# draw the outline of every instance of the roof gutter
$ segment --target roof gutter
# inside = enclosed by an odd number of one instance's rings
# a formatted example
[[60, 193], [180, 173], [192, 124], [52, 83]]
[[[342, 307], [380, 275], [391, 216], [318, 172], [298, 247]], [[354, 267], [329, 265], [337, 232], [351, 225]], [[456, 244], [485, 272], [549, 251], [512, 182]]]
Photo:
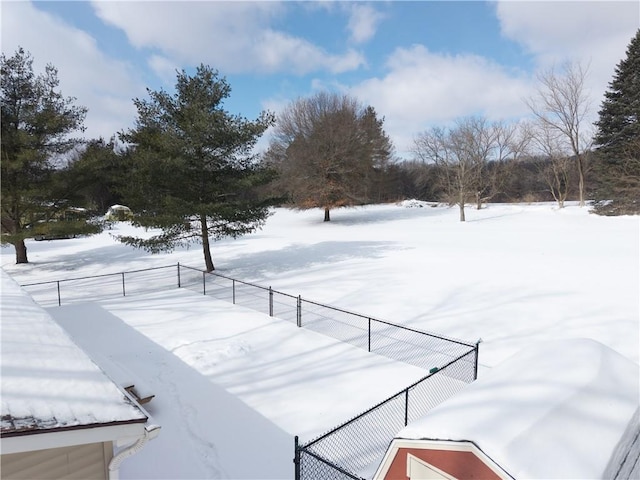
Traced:
[[0, 432], [0, 450], [3, 454], [16, 453], [64, 447], [83, 444], [108, 442], [117, 440], [119, 445], [131, 443], [140, 437], [146, 425], [138, 421], [107, 424], [97, 424], [89, 426], [78, 426], [50, 429], [41, 429], [27, 430], [20, 432]]
[[119, 469], [122, 462], [127, 458], [137, 453], [144, 448], [148, 442], [159, 435], [161, 427], [153, 424], [145, 427], [142, 437], [129, 446], [121, 450], [113, 457], [109, 463], [109, 480], [119, 480]]

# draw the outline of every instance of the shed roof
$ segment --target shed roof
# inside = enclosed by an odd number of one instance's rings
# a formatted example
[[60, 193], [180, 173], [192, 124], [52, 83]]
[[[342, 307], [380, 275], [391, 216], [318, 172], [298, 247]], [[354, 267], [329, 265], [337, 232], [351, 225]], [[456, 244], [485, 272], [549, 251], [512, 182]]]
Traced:
[[71, 339], [66, 333], [5, 271], [1, 270], [1, 301], [0, 320], [1, 336], [0, 375], [1, 417], [0, 434], [4, 437], [62, 430], [147, 422], [147, 415], [126, 396], [86, 354]]
[[435, 408], [424, 417], [406, 427], [398, 433], [397, 438], [451, 441], [472, 441], [501, 467], [515, 478], [616, 478], [624, 463], [639, 455], [637, 438], [640, 431], [638, 408], [640, 401], [639, 368], [637, 364], [598, 342], [586, 338], [545, 342], [526, 348], [487, 373], [456, 396]]

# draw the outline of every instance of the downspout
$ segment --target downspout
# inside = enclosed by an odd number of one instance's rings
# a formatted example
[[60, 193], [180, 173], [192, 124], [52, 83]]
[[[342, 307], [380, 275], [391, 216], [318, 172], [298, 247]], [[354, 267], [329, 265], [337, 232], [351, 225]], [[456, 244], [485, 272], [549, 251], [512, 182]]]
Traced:
[[109, 480], [119, 480], [119, 468], [122, 462], [127, 458], [137, 453], [144, 448], [144, 447], [148, 442], [156, 437], [160, 432], [160, 426], [156, 425], [145, 426], [143, 437], [141, 437], [129, 447], [123, 449], [110, 460], [109, 465]]

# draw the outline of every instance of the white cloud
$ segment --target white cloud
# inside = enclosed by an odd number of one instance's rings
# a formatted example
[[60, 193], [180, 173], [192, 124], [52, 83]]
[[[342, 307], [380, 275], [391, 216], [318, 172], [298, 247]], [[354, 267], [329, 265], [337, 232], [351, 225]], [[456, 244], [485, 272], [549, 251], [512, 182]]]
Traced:
[[460, 117], [475, 114], [484, 115], [493, 120], [517, 118], [528, 113], [522, 99], [530, 91], [531, 83], [522, 73], [511, 72], [484, 58], [472, 55], [445, 56], [433, 53], [420, 44], [409, 48], [399, 48], [390, 57], [387, 63], [388, 72], [384, 77], [369, 79], [352, 88], [351, 92], [365, 103], [373, 105], [379, 114], [386, 116], [385, 129], [394, 140], [398, 152], [405, 157], [411, 147], [414, 135], [434, 125], [445, 125]]
[[151, 69], [162, 81], [167, 87], [172, 87], [175, 83], [177, 72], [181, 70], [180, 66], [166, 57], [154, 54], [150, 56], [147, 63]]
[[254, 61], [261, 64], [263, 69], [270, 72], [293, 70], [296, 74], [305, 74], [318, 69], [327, 70], [333, 73], [340, 73], [356, 69], [365, 63], [363, 56], [357, 52], [349, 49], [344, 55], [331, 55], [302, 39], [271, 30], [267, 30], [262, 33], [262, 40], [257, 43], [252, 52], [248, 53], [254, 55]]
[[364, 63], [362, 57], [349, 50], [341, 54], [331, 54], [304, 39], [270, 28], [272, 21], [284, 13], [288, 5], [275, 2], [189, 2], [187, 9], [182, 2], [107, 2], [97, 1], [93, 3], [97, 15], [104, 21], [123, 30], [134, 47], [159, 51], [165, 57], [178, 64], [191, 64], [208, 63], [226, 74], [253, 72], [288, 72], [301, 75], [313, 71], [330, 67], [336, 73], [357, 68]]
[[[444, 125], [462, 116], [481, 114], [491, 119], [516, 119], [528, 116], [529, 112], [523, 100], [533, 95], [536, 85], [536, 72], [513, 71], [486, 58], [465, 54], [450, 56], [433, 53], [420, 44], [409, 48], [397, 48], [387, 61], [387, 73], [383, 76], [366, 80], [352, 87], [350, 91], [363, 101], [374, 106], [378, 113], [386, 117], [385, 126], [401, 155], [408, 156], [415, 134], [434, 125]], [[496, 11], [504, 36], [521, 44], [533, 57], [537, 70], [541, 71], [569, 60], [578, 61], [589, 67], [586, 89], [592, 100], [592, 113], [588, 121], [595, 120], [603, 94], [613, 75], [615, 66], [625, 55], [626, 48], [640, 24], [640, 2], [522, 2], [507, 0], [496, 4]]]
[[350, 16], [347, 27], [350, 33], [351, 40], [356, 43], [363, 43], [368, 41], [375, 35], [378, 24], [383, 19], [383, 15], [370, 5], [357, 3], [349, 4], [350, 8]]
[[614, 74], [615, 67], [625, 56], [627, 47], [640, 25], [640, 1], [576, 1], [554, 2], [517, 2], [508, 0], [496, 2], [496, 12], [501, 25], [502, 35], [519, 43], [534, 56], [537, 65], [540, 69], [545, 70], [567, 61], [575, 61], [589, 67], [587, 86], [591, 91], [596, 111], [603, 94]]
[[[488, 59], [468, 54], [453, 56], [437, 54], [420, 45], [396, 49], [387, 60], [385, 74], [347, 86], [338, 74], [359, 69], [367, 63], [361, 52], [349, 47], [337, 53], [328, 51], [305, 39], [277, 29], [277, 25], [292, 6], [286, 3], [264, 2], [188, 2], [188, 9], [183, 2], [99, 2], [92, 3], [96, 13], [103, 21], [122, 30], [153, 72], [170, 88], [175, 80], [175, 71], [185, 66], [206, 63], [218, 68], [224, 75], [249, 72], [306, 74], [318, 72], [318, 78], [309, 80], [313, 90], [324, 86], [351, 93], [386, 117], [386, 128], [401, 152], [407, 151], [415, 134], [433, 125], [443, 125], [461, 116], [480, 113], [492, 119], [521, 117], [529, 114], [522, 99], [530, 95], [535, 85], [535, 73], [510, 70]], [[109, 57], [100, 51], [95, 39], [58, 18], [37, 9], [30, 2], [2, 2], [2, 49], [9, 56], [19, 45], [34, 54], [36, 70], [41, 71], [47, 61], [59, 67], [62, 93], [79, 98], [77, 103], [90, 108], [86, 123], [88, 136], [107, 136], [126, 127], [136, 116], [131, 98], [146, 96], [142, 67]], [[603, 93], [639, 24], [640, 2], [527, 2], [505, 1], [494, 4], [503, 35], [521, 45], [533, 58], [537, 68], [543, 69], [568, 59], [590, 63], [589, 87], [593, 94], [595, 112]], [[301, 3], [297, 8], [321, 9], [349, 18], [347, 27], [352, 45], [371, 40], [382, 17], [371, 5], [359, 3]], [[275, 111], [275, 106], [289, 103], [293, 98], [279, 98], [264, 105]]]
[[60, 19], [34, 8], [32, 4], [27, 2], [2, 2], [2, 52], [9, 57], [20, 47], [31, 53], [34, 59], [34, 73], [42, 73], [46, 64], [50, 63], [58, 69], [58, 77], [63, 95], [77, 98], [75, 104], [89, 109], [85, 123], [87, 129], [84, 135], [90, 138], [101, 136], [108, 138], [118, 131], [128, 127], [127, 121], [133, 122], [136, 113], [131, 97], [144, 94], [144, 86], [134, 72], [133, 66], [121, 61], [106, 57], [99, 50], [95, 40], [86, 33], [70, 26]]
[[[595, 51], [598, 56], [605, 52], [610, 56], [615, 53], [608, 48], [617, 44], [624, 48], [640, 25], [640, 4], [636, 1], [589, 1], [533, 2], [498, 1], [495, 6], [503, 35], [521, 44], [537, 57], [538, 61], [543, 64], [562, 61], [580, 56], [590, 56]], [[600, 45], [604, 39], [606, 45]]]

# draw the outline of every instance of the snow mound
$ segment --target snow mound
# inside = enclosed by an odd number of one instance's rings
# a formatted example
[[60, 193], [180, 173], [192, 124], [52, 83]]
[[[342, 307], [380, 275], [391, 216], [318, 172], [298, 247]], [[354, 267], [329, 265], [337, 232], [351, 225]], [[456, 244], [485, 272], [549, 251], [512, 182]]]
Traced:
[[432, 202], [422, 201], [414, 199], [409, 199], [398, 203], [399, 206], [406, 208], [416, 208], [431, 207], [435, 207], [439, 205], [435, 202]]
[[637, 413], [638, 409], [639, 370], [638, 365], [597, 341], [589, 339], [571, 339], [537, 343], [524, 349], [494, 368], [485, 376], [469, 386], [458, 395], [437, 407], [424, 417], [400, 431], [396, 438], [460, 441], [472, 441], [498, 464], [516, 478], [601, 478], [605, 469], [614, 470], [621, 464], [611, 465], [611, 458], [635, 454], [630, 439], [637, 437], [638, 429]]

